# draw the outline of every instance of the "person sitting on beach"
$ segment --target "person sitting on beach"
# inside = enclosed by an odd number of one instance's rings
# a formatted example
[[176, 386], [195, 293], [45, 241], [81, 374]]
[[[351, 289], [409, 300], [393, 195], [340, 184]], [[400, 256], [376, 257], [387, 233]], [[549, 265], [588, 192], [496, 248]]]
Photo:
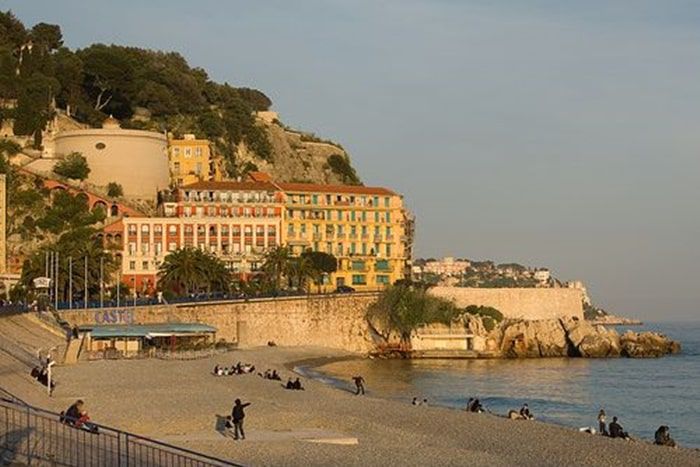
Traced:
[[599, 427], [599, 431], [601, 435], [607, 436], [608, 434], [606, 427], [606, 415], [605, 410], [601, 408], [600, 410], [597, 418]]
[[670, 437], [670, 430], [668, 426], [662, 425], [657, 430], [655, 433], [655, 439], [654, 444], [659, 445], [673, 447], [677, 447], [677, 443]]
[[97, 427], [89, 422], [90, 418], [85, 410], [83, 410], [84, 406], [84, 402], [79, 399], [64, 412], [60, 413], [60, 421], [65, 424], [78, 428], [84, 429], [91, 432], [96, 433], [97, 431]]
[[412, 401], [412, 405], [414, 406], [418, 406], [419, 405], [418, 398], [416, 397], [414, 397]]
[[529, 420], [535, 419], [534, 418], [530, 411], [527, 403], [525, 403], [521, 408], [519, 413], [522, 419]]
[[353, 376], [352, 378], [356, 386], [356, 395], [365, 394], [365, 389], [364, 385], [365, 381], [363, 377], [360, 375], [356, 376]]
[[304, 388], [303, 388], [299, 378], [296, 378], [296, 379], [293, 384], [293, 389], [296, 390], [304, 390]]
[[608, 430], [610, 438], [618, 438], [629, 439], [629, 435], [624, 430], [622, 426], [618, 422], [618, 418], [615, 416], [612, 421], [609, 425]]
[[291, 378], [289, 378], [287, 383], [286, 384], [286, 389], [294, 390], [294, 384]]
[[479, 413], [483, 412], [483, 407], [480, 402], [478, 398], [475, 398], [472, 403], [470, 411], [474, 413]]
[[466, 406], [465, 411], [470, 412], [472, 412], [472, 407], [475, 399], [470, 397], [468, 401]]
[[428, 399], [426, 398], [424, 398], [420, 404], [420, 405], [424, 406], [428, 406]]
[[281, 381], [281, 377], [280, 376], [275, 369], [274, 371], [273, 369], [271, 377], [272, 380], [276, 380]]

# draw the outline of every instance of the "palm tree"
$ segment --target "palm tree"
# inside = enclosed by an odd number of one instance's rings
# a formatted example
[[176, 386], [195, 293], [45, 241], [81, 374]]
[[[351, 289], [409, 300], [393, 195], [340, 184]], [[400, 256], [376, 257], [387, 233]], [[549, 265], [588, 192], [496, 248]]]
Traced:
[[288, 246], [276, 246], [275, 248], [269, 249], [265, 255], [264, 261], [261, 269], [269, 281], [271, 282], [272, 290], [276, 292], [280, 290], [283, 277], [287, 276], [288, 278], [290, 271], [290, 265], [292, 258], [291, 251]]
[[317, 271], [312, 262], [308, 256], [302, 256], [298, 257], [295, 257], [290, 260], [288, 265], [289, 269], [288, 277], [290, 286], [295, 286], [301, 290], [305, 290], [309, 280], [315, 279], [317, 275]]
[[198, 290], [202, 286], [205, 281], [205, 266], [203, 263], [203, 254], [200, 250], [189, 247], [177, 250], [167, 255], [164, 260], [159, 269], [158, 276], [159, 283], [161, 288], [180, 291], [189, 294]]

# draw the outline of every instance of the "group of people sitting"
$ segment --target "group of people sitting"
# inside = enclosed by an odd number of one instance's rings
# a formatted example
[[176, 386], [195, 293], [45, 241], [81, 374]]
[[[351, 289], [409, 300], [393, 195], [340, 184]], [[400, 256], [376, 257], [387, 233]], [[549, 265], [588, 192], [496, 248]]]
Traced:
[[243, 374], [254, 373], [255, 369], [255, 366], [250, 364], [243, 364], [239, 361], [237, 364], [231, 367], [223, 367], [217, 364], [213, 370], [213, 375], [217, 376], [221, 376], [236, 375]]
[[[30, 373], [31, 377], [37, 380], [41, 384], [45, 386], [49, 386], [48, 371], [46, 367], [39, 367], [37, 366], [32, 369]], [[50, 389], [52, 393], [56, 384], [53, 378], [50, 382]]]
[[[619, 438], [629, 440], [631, 438], [618, 421], [618, 417], [614, 416], [611, 422], [606, 426], [606, 414], [604, 409], [600, 409], [598, 416], [599, 432], [601, 435], [608, 436], [612, 438]], [[665, 446], [676, 447], [677, 443], [670, 437], [670, 429], [667, 425], [662, 425], [655, 431], [654, 444]]]
[[415, 406], [426, 406], [428, 405], [428, 401], [427, 398], [420, 400], [416, 397], [414, 397], [412, 401], [412, 405]]
[[60, 413], [60, 422], [73, 427], [93, 433], [98, 433], [98, 427], [95, 425], [89, 422], [90, 419], [84, 407], [84, 402], [79, 399], [68, 408], [67, 410]]
[[259, 373], [259, 376], [263, 377], [264, 379], [271, 380], [281, 381], [281, 377], [280, 376], [277, 372], [276, 370], [272, 370], [268, 369], [263, 373]]
[[293, 382], [291, 378], [289, 378], [286, 384], [285, 388], [289, 390], [304, 390], [301, 383], [299, 378], [297, 377]]
[[465, 408], [465, 411], [475, 413], [481, 413], [485, 411], [485, 410], [480, 401], [478, 398], [469, 398], [468, 402]]

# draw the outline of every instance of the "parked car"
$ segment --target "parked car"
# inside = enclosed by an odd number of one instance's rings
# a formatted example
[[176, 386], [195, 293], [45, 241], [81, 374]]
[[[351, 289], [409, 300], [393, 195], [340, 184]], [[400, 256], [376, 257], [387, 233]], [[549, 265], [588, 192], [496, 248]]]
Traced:
[[351, 293], [356, 291], [356, 289], [352, 287], [345, 285], [341, 285], [336, 288], [335, 293]]

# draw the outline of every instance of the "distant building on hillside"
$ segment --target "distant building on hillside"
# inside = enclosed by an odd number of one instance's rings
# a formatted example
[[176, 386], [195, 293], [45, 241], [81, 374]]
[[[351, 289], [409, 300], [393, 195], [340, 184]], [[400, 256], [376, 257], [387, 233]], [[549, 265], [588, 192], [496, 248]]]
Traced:
[[462, 274], [470, 268], [470, 262], [466, 260], [460, 260], [453, 257], [445, 257], [439, 260], [427, 261], [423, 268], [423, 273], [434, 274], [440, 276], [457, 276]]
[[542, 284], [546, 283], [550, 280], [551, 276], [550, 270], [543, 268], [536, 270], [533, 275], [533, 276], [536, 280]]
[[208, 140], [204, 139], [196, 139], [194, 134], [185, 134], [183, 139], [169, 139], [169, 154], [170, 176], [173, 185], [178, 186], [189, 185], [201, 181], [205, 181], [216, 180], [220, 178], [217, 174], [217, 169], [214, 165], [211, 155], [210, 145]]

